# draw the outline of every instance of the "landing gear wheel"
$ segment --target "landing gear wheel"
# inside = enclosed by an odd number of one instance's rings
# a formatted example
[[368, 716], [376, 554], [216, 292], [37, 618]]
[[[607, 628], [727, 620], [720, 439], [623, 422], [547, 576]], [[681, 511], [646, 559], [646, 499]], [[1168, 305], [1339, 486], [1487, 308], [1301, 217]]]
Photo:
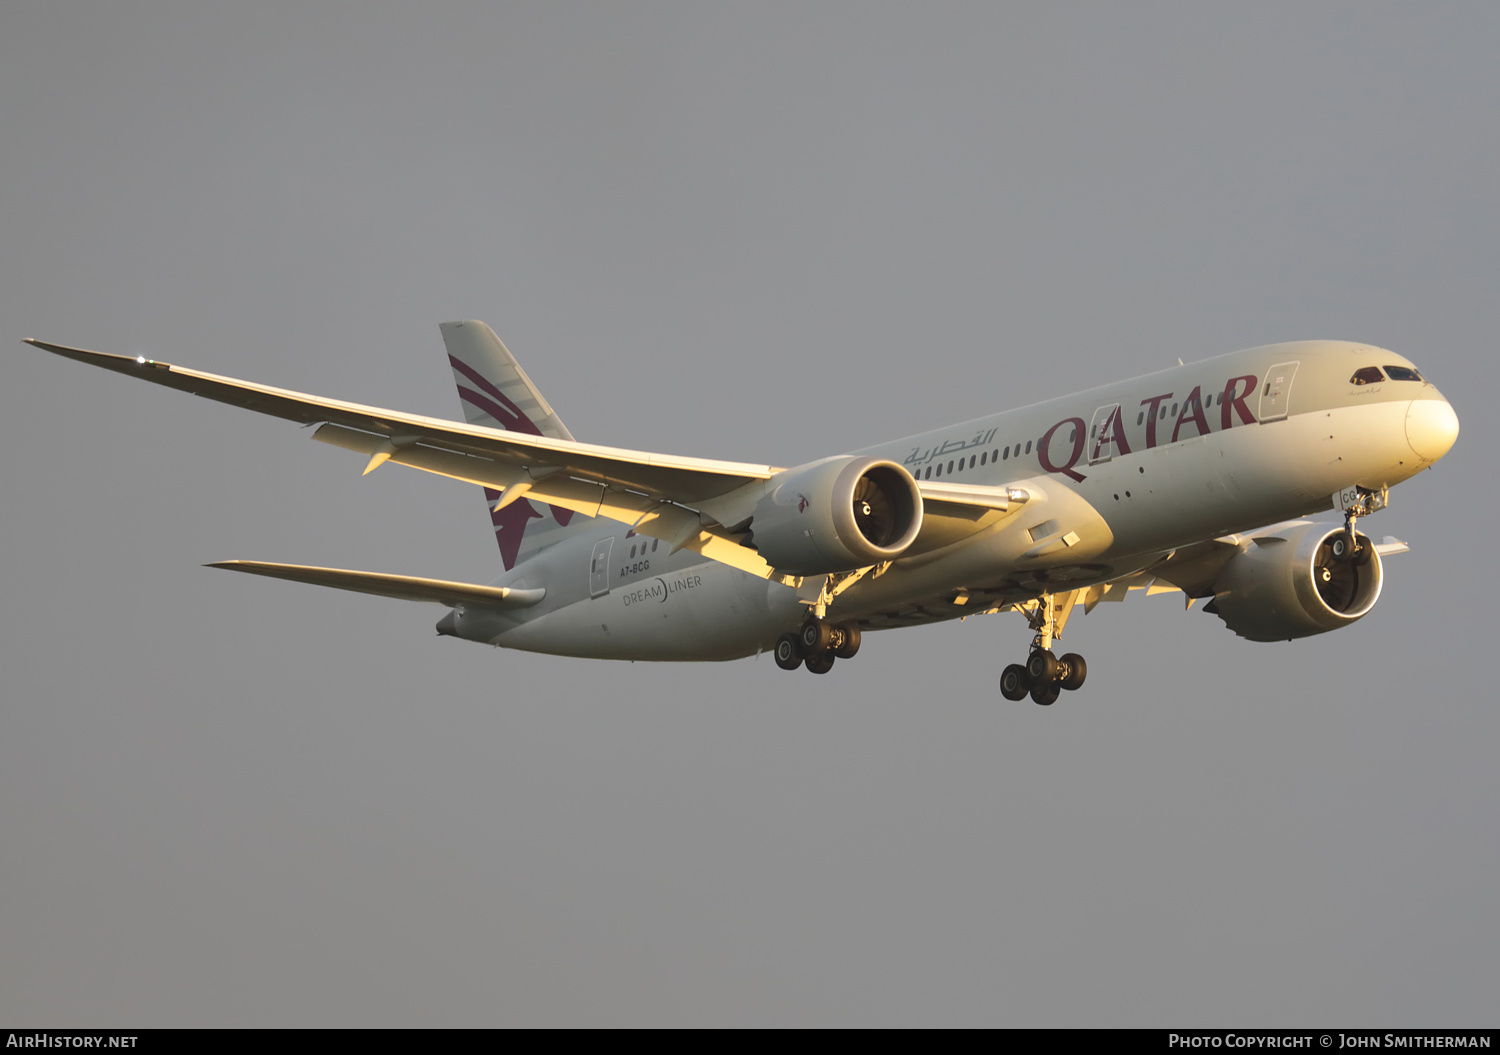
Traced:
[[1025, 667], [1019, 664], [1010, 664], [1003, 670], [1000, 682], [1001, 695], [1012, 701], [1019, 701], [1025, 699], [1030, 689], [1030, 679]]
[[1050, 706], [1057, 700], [1060, 694], [1060, 690], [1057, 684], [1039, 685], [1031, 689], [1030, 694], [1034, 703], [1044, 706]]
[[833, 649], [833, 654], [842, 659], [850, 659], [856, 655], [860, 647], [861, 635], [859, 626], [853, 622], [848, 622], [835, 627], [835, 638], [842, 634], [842, 640], [837, 642]]
[[824, 674], [831, 670], [835, 662], [835, 656], [831, 651], [809, 656], [805, 660], [807, 670], [816, 674]]
[[1033, 686], [1049, 685], [1057, 680], [1060, 673], [1060, 666], [1056, 657], [1049, 649], [1037, 649], [1031, 653], [1026, 662], [1026, 670]]
[[775, 662], [782, 670], [795, 670], [802, 664], [803, 660], [796, 634], [785, 633], [778, 638], [775, 646], [774, 653]]
[[827, 651], [831, 641], [832, 629], [825, 619], [809, 618], [798, 631], [798, 641], [805, 657], [809, 658]]
[[1062, 656], [1059, 662], [1064, 671], [1058, 683], [1060, 688], [1071, 691], [1081, 688], [1085, 681], [1087, 673], [1087, 666], [1083, 657], [1075, 653], [1067, 653]]

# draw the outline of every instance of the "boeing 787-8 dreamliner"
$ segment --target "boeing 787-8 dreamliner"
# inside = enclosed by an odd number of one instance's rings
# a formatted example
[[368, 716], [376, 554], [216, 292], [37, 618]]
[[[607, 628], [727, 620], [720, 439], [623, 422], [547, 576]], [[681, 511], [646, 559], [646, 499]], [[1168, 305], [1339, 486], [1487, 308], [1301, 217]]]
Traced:
[[[1085, 682], [1086, 664], [1080, 655], [1052, 649], [1074, 608], [1123, 599], [1133, 590], [1179, 590], [1251, 641], [1285, 640], [1342, 628], [1369, 613], [1380, 595], [1384, 556], [1407, 548], [1392, 538], [1377, 543], [1358, 530], [1358, 519], [1385, 506], [1389, 488], [1439, 461], [1457, 440], [1458, 420], [1449, 403], [1403, 356], [1364, 344], [1314, 340], [1249, 349], [788, 468], [640, 452], [578, 442], [487, 324], [470, 320], [440, 326], [466, 421], [459, 423], [333, 400], [190, 370], [159, 361], [29, 342], [59, 355], [273, 416], [318, 425], [313, 438], [364, 456], [366, 473], [389, 461], [482, 486], [505, 572], [489, 585], [290, 564], [227, 560], [216, 567], [446, 606], [438, 633], [504, 647], [572, 656], [632, 660], [726, 660], [772, 650], [779, 667], [825, 673], [860, 650], [862, 633], [1000, 611], [1022, 612], [1034, 634], [1029, 656], [1001, 673], [1001, 694], [1046, 705]], [[1344, 523], [1315, 523], [1301, 517], [1339, 511]]]

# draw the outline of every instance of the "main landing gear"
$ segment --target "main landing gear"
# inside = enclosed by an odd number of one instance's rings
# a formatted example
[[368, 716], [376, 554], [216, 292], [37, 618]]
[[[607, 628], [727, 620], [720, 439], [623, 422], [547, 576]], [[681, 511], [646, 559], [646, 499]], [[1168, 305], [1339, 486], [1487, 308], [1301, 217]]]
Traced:
[[850, 659], [858, 652], [861, 640], [860, 629], [855, 622], [832, 624], [825, 620], [812, 615], [797, 632], [783, 634], [777, 639], [774, 654], [776, 664], [784, 670], [794, 670], [805, 663], [807, 670], [816, 674], [823, 674], [832, 669], [836, 658]]
[[826, 619], [827, 609], [836, 597], [868, 575], [877, 579], [890, 567], [889, 561], [844, 574], [826, 575], [810, 582], [817, 587], [816, 595], [809, 593], [802, 595], [802, 601], [811, 607], [806, 619], [797, 632], [783, 634], [777, 639], [774, 654], [777, 665], [786, 670], [793, 670], [805, 663], [808, 670], [819, 675], [830, 671], [836, 658], [850, 659], [858, 652], [861, 639], [860, 628], [856, 622], [831, 623]]
[[1059, 658], [1048, 649], [1035, 649], [1024, 664], [1010, 664], [1003, 671], [1000, 682], [1002, 695], [1009, 700], [1018, 701], [1029, 695], [1037, 705], [1049, 706], [1058, 699], [1062, 690], [1076, 690], [1083, 685], [1087, 672], [1086, 660], [1078, 653], [1067, 653]]
[[1020, 607], [1027, 614], [1031, 627], [1036, 631], [1031, 652], [1025, 664], [1010, 664], [1003, 670], [1000, 681], [1001, 693], [1007, 700], [1020, 701], [1028, 695], [1038, 705], [1049, 706], [1057, 700], [1063, 690], [1073, 691], [1083, 686], [1087, 673], [1087, 665], [1083, 657], [1076, 653], [1067, 653], [1059, 658], [1051, 651], [1052, 639], [1060, 635], [1078, 594], [1065, 594], [1060, 604], [1057, 595], [1049, 595]]

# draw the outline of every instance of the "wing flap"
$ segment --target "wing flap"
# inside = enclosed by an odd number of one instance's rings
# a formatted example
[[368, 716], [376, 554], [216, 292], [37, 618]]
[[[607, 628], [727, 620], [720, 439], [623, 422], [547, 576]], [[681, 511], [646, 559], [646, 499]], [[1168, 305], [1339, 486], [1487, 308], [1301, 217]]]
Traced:
[[645, 493], [624, 490], [559, 472], [536, 479], [527, 469], [417, 443], [404, 446], [393, 446], [382, 436], [327, 423], [315, 431], [313, 438], [363, 455], [387, 454], [386, 460], [504, 492], [517, 483], [527, 484], [523, 496], [591, 517], [603, 517], [633, 526], [637, 533], [667, 542], [675, 549], [685, 549], [767, 579], [774, 571], [759, 554], [720, 532], [704, 526], [696, 512]]
[[209, 564], [205, 566], [405, 600], [437, 603], [452, 607], [462, 605], [502, 610], [531, 607], [545, 598], [546, 588], [527, 589], [487, 586], [434, 579], [343, 569], [250, 561], [223, 561]]

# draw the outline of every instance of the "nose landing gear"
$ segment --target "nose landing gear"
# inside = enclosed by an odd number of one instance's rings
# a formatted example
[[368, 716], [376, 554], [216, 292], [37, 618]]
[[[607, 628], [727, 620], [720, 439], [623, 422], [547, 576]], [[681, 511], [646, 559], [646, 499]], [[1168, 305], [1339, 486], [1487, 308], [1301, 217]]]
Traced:
[[1333, 497], [1335, 508], [1343, 510], [1345, 520], [1344, 537], [1333, 542], [1331, 548], [1333, 557], [1340, 562], [1354, 562], [1361, 560], [1361, 547], [1357, 533], [1357, 521], [1359, 517], [1370, 515], [1386, 507], [1389, 501], [1389, 487], [1377, 491], [1355, 485], [1335, 493]]

